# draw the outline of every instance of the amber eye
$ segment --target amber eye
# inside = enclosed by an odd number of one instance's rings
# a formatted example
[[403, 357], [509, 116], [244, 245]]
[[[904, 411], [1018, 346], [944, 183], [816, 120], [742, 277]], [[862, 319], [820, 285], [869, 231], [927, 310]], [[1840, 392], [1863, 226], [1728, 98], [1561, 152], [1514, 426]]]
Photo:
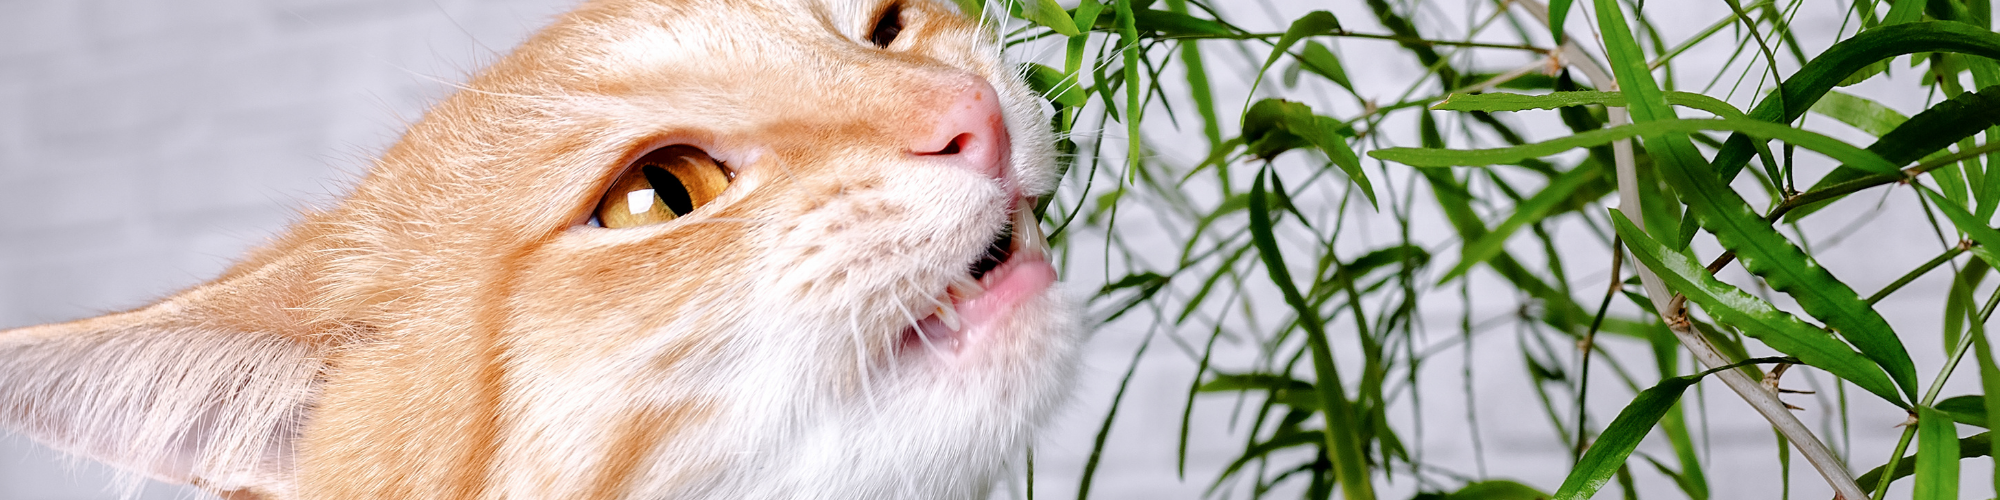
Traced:
[[871, 30], [869, 40], [878, 47], [887, 48], [897, 37], [904, 28], [901, 16], [901, 4], [891, 4], [878, 18]]
[[718, 162], [699, 149], [689, 146], [671, 146], [653, 151], [643, 156], [615, 180], [597, 205], [596, 218], [605, 228], [626, 228], [662, 223], [678, 218], [715, 199], [729, 184], [730, 176]]

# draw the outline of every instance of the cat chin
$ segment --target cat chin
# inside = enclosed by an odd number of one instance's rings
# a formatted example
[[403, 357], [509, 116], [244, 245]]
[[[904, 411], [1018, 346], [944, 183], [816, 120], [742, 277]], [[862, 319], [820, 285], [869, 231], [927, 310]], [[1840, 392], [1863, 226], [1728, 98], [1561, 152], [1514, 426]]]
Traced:
[[1080, 315], [1061, 287], [1050, 286], [1022, 299], [1009, 314], [994, 318], [990, 331], [967, 331], [981, 346], [955, 358], [928, 357], [873, 372], [871, 387], [863, 397], [787, 397], [748, 418], [768, 424], [752, 426], [758, 433], [725, 437], [736, 445], [719, 445], [735, 458], [726, 475], [691, 483], [660, 483], [651, 498], [736, 499], [848, 498], [928, 500], [986, 498], [994, 480], [1009, 474], [1010, 463], [1017, 463], [1036, 430], [1068, 400], [1082, 334]]

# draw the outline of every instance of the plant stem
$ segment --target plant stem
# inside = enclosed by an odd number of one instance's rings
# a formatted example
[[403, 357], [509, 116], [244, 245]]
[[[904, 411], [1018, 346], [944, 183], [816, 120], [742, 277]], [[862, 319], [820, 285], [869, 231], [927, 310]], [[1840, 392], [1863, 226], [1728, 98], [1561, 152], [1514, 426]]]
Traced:
[[[1729, 387], [1766, 419], [1800, 451], [1840, 497], [1852, 500], [1867, 498], [1867, 494], [1856, 484], [1851, 473], [1825, 445], [1779, 401], [1775, 393], [1736, 370], [1727, 370], [1715, 374]], [[1655, 311], [1668, 325], [1678, 340], [1705, 366], [1712, 368], [1730, 365], [1730, 361], [1698, 333], [1694, 332], [1682, 308], [1669, 306], [1676, 303], [1659, 277], [1640, 264], [1635, 269], [1655, 306]], [[1634, 160], [1629, 139], [1613, 142], [1622, 214], [1644, 227]], [[1614, 92], [1617, 86], [1610, 74], [1572, 43], [1564, 43], [1562, 55], [1567, 63], [1577, 68], [1601, 88]], [[1518, 0], [1517, 4], [1522, 5], [1546, 26], [1548, 22], [1547, 6], [1536, 0]], [[1624, 108], [1608, 109], [1611, 127], [1630, 122]]]
[[[1435, 40], [1408, 36], [1351, 32], [1342, 30], [1319, 34], [1318, 36], [1375, 39], [1430, 46], [1467, 47], [1529, 51], [1547, 54], [1555, 52], [1551, 49], [1527, 44], [1505, 44], [1463, 41]], [[1164, 39], [1181, 40], [1210, 39], [1273, 39], [1282, 37], [1285, 33], [1241, 33], [1228, 35], [1214, 34], [1195, 34], [1160, 37]]]
[[1580, 461], [1586, 446], [1587, 439], [1585, 426], [1586, 406], [1590, 374], [1589, 368], [1595, 337], [1601, 327], [1609, 306], [1613, 299], [1623, 287], [1620, 279], [1623, 255], [1620, 239], [1614, 238], [1614, 251], [1609, 279], [1610, 283], [1590, 326], [1584, 337], [1579, 343], [1580, 356], [1575, 425], [1576, 437], [1573, 452], [1573, 463]]
[[[1885, 466], [1883, 471], [1894, 471], [1916, 431], [1917, 427], [1914, 422], [1906, 422], [1904, 431], [1894, 449], [1892, 456]], [[1883, 500], [1888, 485], [1893, 474], [1892, 472], [1885, 472], [1876, 484], [1871, 499], [1876, 500]]]
[[1936, 267], [1969, 250], [1969, 246], [1962, 245], [1951, 248], [1940, 255], [1914, 269], [1865, 299], [1865, 304], [1872, 306], [1890, 294], [1925, 274]]
[[[2000, 149], [2000, 144], [1989, 143], [1954, 154], [1905, 168], [1901, 174], [1878, 174], [1850, 180], [1787, 198], [1763, 217], [1765, 222], [1774, 222], [1795, 208], [1829, 200], [1892, 182], [1904, 182], [1940, 166], [1948, 166], [1987, 152], [1995, 152]], [[1736, 259], [1736, 252], [1724, 252], [1712, 262], [1708, 262], [1708, 272], [1718, 272]]]
[[[1934, 404], [1945, 383], [1974, 342], [1969, 339], [1960, 342], [1945, 365], [1931, 383], [1920, 405], [1929, 406]], [[1917, 424], [1913, 421], [1905, 423], [1905, 429], [1892, 455], [1883, 468], [1886, 471], [1894, 471], [1901, 460], [1909, 442], [1917, 431]], [[1972, 320], [1967, 329], [1977, 329], [1983, 332], [1983, 325], [1990, 317], [1996, 306], [2000, 306], [2000, 290], [1996, 290]], [[1892, 474], [1885, 472], [1874, 488], [1873, 500], [1883, 500]]]

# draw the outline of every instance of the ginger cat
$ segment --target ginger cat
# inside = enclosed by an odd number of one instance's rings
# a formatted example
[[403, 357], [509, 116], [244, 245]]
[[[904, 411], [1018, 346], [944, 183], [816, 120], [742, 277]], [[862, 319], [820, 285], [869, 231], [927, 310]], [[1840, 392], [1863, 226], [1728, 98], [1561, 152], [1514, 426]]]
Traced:
[[594, 0], [563, 16], [414, 123], [342, 203], [304, 219], [216, 279], [149, 307], [90, 319], [0, 332], [0, 425], [56, 447], [170, 482], [189, 483], [232, 499], [910, 499], [979, 498], [1065, 394], [1082, 334], [1075, 308], [1057, 290], [1033, 208], [1059, 177], [1039, 98], [1021, 82], [988, 28], [938, 0]]

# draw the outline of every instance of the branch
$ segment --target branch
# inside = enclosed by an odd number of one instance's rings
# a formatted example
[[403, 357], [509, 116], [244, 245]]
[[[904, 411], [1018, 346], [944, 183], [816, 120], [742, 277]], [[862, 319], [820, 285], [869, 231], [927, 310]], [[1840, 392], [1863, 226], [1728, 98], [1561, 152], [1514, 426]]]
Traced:
[[[1836, 492], [1839, 497], [1850, 500], [1864, 500], [1868, 498], [1847, 469], [1831, 451], [1783, 405], [1775, 393], [1737, 370], [1723, 370], [1715, 374], [1795, 446]], [[1679, 296], [1670, 294], [1662, 281], [1643, 265], [1635, 265], [1634, 269], [1659, 315], [1681, 343], [1704, 365], [1712, 369], [1731, 365], [1730, 361], [1692, 329]], [[1634, 159], [1630, 139], [1613, 142], [1621, 213], [1644, 228]], [[1560, 56], [1563, 62], [1575, 67], [1602, 90], [1617, 91], [1616, 79], [1573, 43], [1576, 37], [1566, 37]], [[1537, 0], [1514, 0], [1545, 25], [1549, 22], [1547, 7]], [[1629, 116], [1624, 108], [1609, 108], [1610, 127], [1629, 123]]]

